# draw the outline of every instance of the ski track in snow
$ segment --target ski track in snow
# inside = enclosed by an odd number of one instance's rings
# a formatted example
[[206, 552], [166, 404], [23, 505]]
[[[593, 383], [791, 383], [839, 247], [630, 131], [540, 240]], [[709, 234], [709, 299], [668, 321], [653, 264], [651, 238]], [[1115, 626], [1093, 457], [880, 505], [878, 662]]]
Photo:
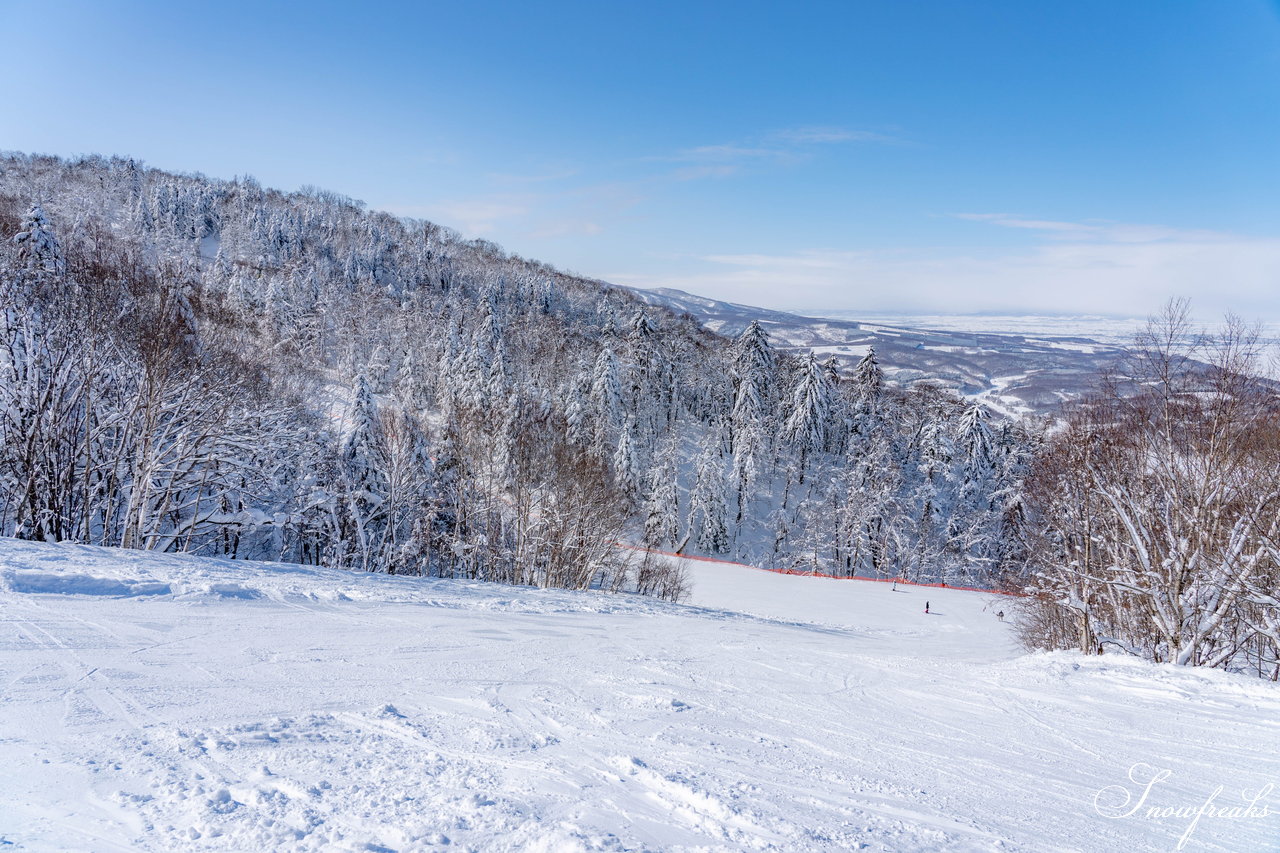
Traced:
[[[1174, 850], [1187, 820], [1100, 817], [1093, 797], [1141, 761], [1173, 771], [1151, 794], [1151, 805], [1198, 806], [1220, 784], [1222, 805], [1280, 778], [1280, 689], [1249, 678], [1150, 665], [1124, 658], [1021, 653], [994, 614], [1003, 601], [986, 594], [778, 575], [727, 565], [693, 562], [694, 604], [679, 607], [628, 596], [538, 590], [0, 540], [0, 850], [1017, 850]], [[1261, 820], [1202, 819], [1186, 850], [1280, 850], [1280, 813]]]

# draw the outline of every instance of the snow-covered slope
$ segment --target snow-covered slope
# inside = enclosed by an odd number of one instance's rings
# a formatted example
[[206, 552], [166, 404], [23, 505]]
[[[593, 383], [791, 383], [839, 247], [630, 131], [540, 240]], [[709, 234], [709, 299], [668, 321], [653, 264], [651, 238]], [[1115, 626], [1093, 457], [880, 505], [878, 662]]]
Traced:
[[1096, 386], [1099, 371], [1114, 363], [1122, 348], [1084, 335], [1045, 334], [1040, 325], [1020, 331], [1015, 317], [1000, 332], [908, 327], [855, 320], [846, 315], [839, 318], [810, 317], [700, 297], [672, 289], [631, 289], [641, 300], [691, 315], [709, 330], [733, 337], [758, 319], [776, 345], [791, 349], [812, 350], [824, 357], [833, 355], [850, 367], [873, 345], [888, 377], [904, 385], [924, 380], [940, 384], [1005, 414], [1050, 413], [1064, 400], [1077, 397]]
[[[1019, 654], [995, 612], [1008, 602], [979, 593], [776, 575], [742, 567], [695, 563], [693, 606], [666, 605], [633, 597], [546, 591], [0, 540], [0, 850], [829, 850], [1173, 850], [1189, 818], [1103, 818], [1096, 807], [1115, 812], [1132, 766], [1143, 763], [1172, 772], [1152, 789], [1145, 805], [1197, 807], [1222, 784], [1216, 805], [1238, 805], [1241, 791], [1280, 780], [1280, 689], [1255, 680], [1108, 658]], [[1280, 815], [1263, 818], [1202, 818], [1186, 849], [1261, 851], [1280, 845]]]

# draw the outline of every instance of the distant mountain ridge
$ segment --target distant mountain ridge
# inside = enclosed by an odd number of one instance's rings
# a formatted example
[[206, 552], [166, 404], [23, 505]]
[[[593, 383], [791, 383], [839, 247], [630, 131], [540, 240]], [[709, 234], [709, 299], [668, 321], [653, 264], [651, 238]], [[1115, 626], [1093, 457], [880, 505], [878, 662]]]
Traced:
[[914, 328], [859, 321], [808, 316], [711, 299], [668, 288], [648, 289], [626, 288], [643, 301], [689, 315], [706, 329], [732, 338], [757, 319], [779, 348], [833, 355], [848, 369], [873, 346], [888, 379], [905, 386], [931, 381], [1008, 416], [1051, 413], [1065, 400], [1077, 398], [1093, 387], [1100, 372], [1116, 361], [1124, 351], [1121, 347], [1080, 336], [1049, 335], [1039, 331], [1027, 334], [975, 332]]

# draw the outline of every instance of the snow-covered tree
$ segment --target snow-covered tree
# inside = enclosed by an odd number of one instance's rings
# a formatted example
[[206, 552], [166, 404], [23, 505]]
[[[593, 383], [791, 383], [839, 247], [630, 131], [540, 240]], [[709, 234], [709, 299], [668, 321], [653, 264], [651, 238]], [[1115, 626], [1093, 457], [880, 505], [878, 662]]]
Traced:
[[351, 412], [351, 424], [342, 445], [344, 503], [349, 515], [349, 546], [359, 567], [367, 570], [374, 567], [376, 525], [381, 517], [387, 489], [383, 451], [381, 413], [369, 383], [362, 374], [357, 380]]
[[28, 271], [58, 274], [65, 272], [65, 261], [62, 250], [42, 207], [38, 205], [32, 205], [22, 219], [21, 229], [13, 236], [12, 241], [17, 248], [18, 259]]
[[769, 343], [767, 334], [758, 321], [753, 320], [734, 343], [732, 352], [735, 387], [732, 413], [730, 422], [735, 443], [739, 434], [754, 430], [757, 437], [764, 432], [771, 389], [776, 379], [776, 360]]
[[619, 440], [612, 459], [615, 481], [624, 494], [632, 498], [637, 492], [641, 477], [640, 467], [637, 458], [637, 452], [633, 437], [636, 428], [634, 419], [630, 417], [619, 433]]
[[600, 351], [593, 371], [590, 395], [595, 417], [595, 433], [592, 444], [600, 458], [608, 458], [615, 444], [617, 434], [623, 423], [624, 407], [617, 360], [612, 350], [606, 348]]
[[645, 525], [645, 540], [648, 545], [659, 548], [675, 546], [679, 541], [680, 509], [677, 456], [675, 444], [669, 440], [657, 456], [649, 474], [648, 497], [644, 503]]
[[809, 458], [825, 448], [829, 429], [833, 395], [830, 378], [814, 354], [809, 353], [803, 361], [798, 381], [792, 394], [789, 412], [783, 428], [783, 436], [798, 453], [800, 477], [803, 481]]
[[697, 464], [696, 479], [690, 495], [688, 529], [697, 548], [708, 553], [726, 553], [729, 548], [729, 534], [726, 517], [724, 476], [720, 442], [714, 439], [706, 442]]

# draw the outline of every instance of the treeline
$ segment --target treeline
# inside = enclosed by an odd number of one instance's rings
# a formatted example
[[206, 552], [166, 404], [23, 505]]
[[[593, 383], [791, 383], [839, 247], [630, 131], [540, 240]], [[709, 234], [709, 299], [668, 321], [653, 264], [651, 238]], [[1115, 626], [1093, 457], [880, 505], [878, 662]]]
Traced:
[[780, 567], [973, 584], [1002, 584], [1023, 562], [1021, 482], [1033, 442], [1021, 425], [988, 423], [982, 410], [926, 386], [906, 391], [886, 385], [871, 352], [851, 374], [813, 356], [799, 359], [774, 351], [759, 324], [733, 342], [700, 329], [694, 319], [644, 305], [627, 291], [563, 273], [429, 223], [366, 211], [359, 202], [317, 189], [284, 195], [246, 179], [222, 181], [155, 171], [123, 158], [0, 157], [0, 294], [4, 309], [0, 359], [0, 532], [23, 537], [298, 561], [370, 570], [576, 587], [638, 588], [678, 598], [682, 579], [616, 543], [729, 555]]

